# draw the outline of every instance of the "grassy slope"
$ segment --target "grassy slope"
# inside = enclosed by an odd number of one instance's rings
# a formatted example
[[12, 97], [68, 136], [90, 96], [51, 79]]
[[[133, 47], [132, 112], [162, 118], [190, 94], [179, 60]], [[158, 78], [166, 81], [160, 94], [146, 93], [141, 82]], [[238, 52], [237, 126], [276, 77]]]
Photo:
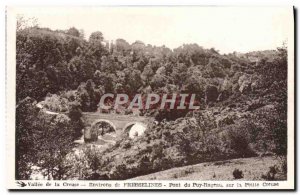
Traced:
[[[268, 171], [270, 166], [279, 165], [280, 163], [278, 158], [272, 157], [268, 157], [261, 157], [245, 158], [228, 160], [224, 161], [220, 161], [204, 163], [176, 168], [171, 169], [130, 179], [133, 180], [166, 180], [170, 179], [179, 180], [234, 180], [233, 174], [233, 170], [236, 168], [243, 171], [244, 178], [239, 180], [264, 180], [260, 177]], [[279, 171], [276, 176], [276, 180], [286, 180], [285, 176]]]

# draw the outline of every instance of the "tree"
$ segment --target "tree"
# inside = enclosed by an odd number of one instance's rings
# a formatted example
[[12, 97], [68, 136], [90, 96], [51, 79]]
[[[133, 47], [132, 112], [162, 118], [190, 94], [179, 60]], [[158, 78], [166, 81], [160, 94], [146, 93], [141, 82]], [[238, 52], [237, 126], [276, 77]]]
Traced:
[[188, 93], [191, 94], [196, 94], [198, 98], [203, 98], [204, 96], [205, 89], [206, 85], [206, 80], [204, 78], [200, 77], [199, 77], [194, 73], [196, 72], [192, 72], [190, 76], [187, 79], [183, 87], [184, 90], [183, 91]]
[[144, 69], [141, 76], [142, 80], [147, 84], [151, 83], [150, 82], [150, 80], [154, 74], [152, 69], [150, 65], [146, 65]]
[[100, 42], [100, 43], [104, 40], [102, 32], [98, 31], [94, 32], [90, 35], [89, 40], [89, 42], [92, 43]]
[[159, 74], [155, 74], [152, 78], [150, 82], [151, 88], [153, 89], [157, 89], [166, 85], [166, 83], [167, 79], [165, 75]]
[[109, 57], [104, 56], [101, 61], [101, 71], [111, 73], [117, 72], [116, 71], [118, 67], [115, 59], [113, 56], [107, 56]]
[[133, 42], [131, 46], [133, 53], [132, 52], [133, 60], [132, 62], [136, 62], [137, 61], [142, 57], [144, 53], [145, 45], [142, 41], [135, 41], [134, 44]]
[[121, 54], [125, 56], [125, 54], [126, 56], [131, 48], [130, 45], [126, 40], [122, 39], [117, 39], [115, 44], [116, 50], [117, 52], [121, 52]]
[[72, 75], [72, 84], [74, 87], [79, 85], [80, 83], [84, 81], [84, 79], [86, 76], [85, 72], [83, 59], [80, 57], [76, 56], [72, 58], [68, 64], [70, 74]]
[[66, 33], [73, 36], [78, 37], [80, 37], [81, 34], [79, 30], [74, 27], [70, 27], [72, 28], [68, 29]]
[[223, 66], [217, 59], [211, 58], [209, 61], [209, 62], [206, 67], [206, 72], [205, 76], [207, 77], [214, 78], [212, 77], [217, 77], [224, 78], [225, 76], [224, 72], [224, 68]]
[[259, 74], [262, 75], [262, 79], [263, 87], [269, 89], [271, 94], [275, 94], [277, 101], [281, 102], [285, 104], [286, 104], [287, 94], [287, 70], [288, 65], [287, 56], [287, 50], [286, 46], [283, 45], [283, 47], [278, 48], [275, 56], [269, 60], [265, 61], [261, 61], [257, 69]]
[[16, 180], [25, 180], [30, 179], [31, 172], [32, 172], [31, 168], [36, 162], [37, 158], [32, 158], [36, 153], [36, 147], [35, 143], [36, 137], [35, 126], [36, 122], [36, 117], [38, 112], [36, 106], [35, 107], [36, 101], [33, 99], [28, 97], [19, 102], [16, 108], [16, 149], [17, 147], [16, 154]]
[[140, 78], [141, 72], [139, 70], [133, 69], [126, 69], [124, 70], [126, 77], [126, 87], [127, 93], [132, 94], [136, 93], [138, 90], [142, 85], [143, 84], [142, 81], [141, 76]]
[[98, 104], [100, 100], [100, 98], [103, 93], [102, 89], [96, 88], [96, 87], [93, 81], [91, 79], [86, 82], [87, 83], [83, 83], [78, 87], [77, 92], [78, 90], [78, 95], [82, 110], [85, 111], [96, 111], [97, 109]]
[[171, 76], [174, 82], [174, 84], [178, 85], [181, 88], [185, 82], [188, 76], [187, 71], [187, 66], [183, 63], [178, 63], [180, 64], [176, 64], [176, 65], [177, 66], [173, 67], [173, 70]]
[[36, 155], [38, 159], [38, 165], [41, 169], [45, 176], [47, 176], [48, 180], [53, 179], [59, 180], [63, 179], [64, 175], [67, 171], [67, 167], [65, 167], [64, 162], [66, 155], [70, 152], [73, 147], [73, 131], [70, 123], [70, 119], [65, 115], [61, 114], [57, 115], [48, 115], [44, 113], [39, 113], [39, 125], [37, 129], [38, 131], [37, 146], [38, 150]]
[[82, 117], [82, 112], [80, 107], [81, 107], [80, 103], [76, 101], [69, 103], [69, 113], [68, 115], [71, 121], [72, 129], [74, 130], [73, 135], [74, 139], [77, 139], [82, 136], [82, 130], [84, 127], [83, 121], [81, 117]]
[[94, 75], [93, 81], [94, 81], [96, 85], [99, 89], [101, 91], [103, 90], [100, 88], [104, 88], [104, 89], [105, 93], [109, 93], [114, 91], [115, 82], [117, 79], [115, 75], [113, 74], [108, 74], [104, 72], [97, 70]]
[[145, 44], [141, 41], [138, 40], [136, 41], [132, 44], [132, 49], [135, 51], [139, 51], [144, 49], [145, 48]]
[[101, 155], [100, 151], [96, 148], [92, 146], [90, 147], [85, 148], [84, 152], [85, 152], [87, 162], [89, 169], [90, 167], [91, 173], [92, 174], [85, 176], [85, 179], [96, 180], [100, 179], [101, 175], [99, 174], [99, 170], [101, 167], [102, 166]]
[[208, 139], [208, 135], [211, 130], [215, 128], [216, 128], [216, 124], [212, 115], [208, 114], [204, 114], [200, 112], [199, 111], [196, 115], [196, 121], [197, 127], [199, 131], [197, 132], [201, 133], [199, 137], [201, 137], [202, 140], [204, 144], [207, 144]]
[[[105, 48], [102, 42], [104, 41], [103, 35], [101, 32], [97, 31], [97, 32], [92, 33], [89, 38], [89, 43], [87, 46], [85, 53], [85, 61], [88, 62], [87, 64], [91, 66], [97, 67], [98, 70], [101, 66], [102, 58], [107, 56], [108, 54], [109, 53], [107, 48]], [[91, 73], [93, 74], [95, 70], [94, 68], [94, 71]]]
[[[26, 28], [17, 32], [16, 51], [17, 49], [16, 62], [16, 73], [17, 101], [21, 100], [29, 96], [39, 101], [43, 99], [48, 92], [52, 93], [56, 93], [60, 90], [64, 89], [73, 88], [76, 83], [72, 81], [72, 75], [69, 70], [67, 65], [74, 56], [78, 57], [76, 51], [79, 47], [85, 49], [84, 43], [85, 41], [75, 37], [67, 36], [62, 37], [59, 31], [51, 31], [50, 29], [32, 28]], [[81, 60], [88, 61], [81, 56], [80, 56]], [[89, 67], [84, 67], [86, 73]]]
[[27, 18], [22, 15], [18, 15], [17, 18], [17, 23], [16, 27], [17, 31], [23, 30], [23, 29], [31, 27], [36, 27], [34, 28], [38, 27], [38, 22], [37, 18], [33, 17], [29, 18]]

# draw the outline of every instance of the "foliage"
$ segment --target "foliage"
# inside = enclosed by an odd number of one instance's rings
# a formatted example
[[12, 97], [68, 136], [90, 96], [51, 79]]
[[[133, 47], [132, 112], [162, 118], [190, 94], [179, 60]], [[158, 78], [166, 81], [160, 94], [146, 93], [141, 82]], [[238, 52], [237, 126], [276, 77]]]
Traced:
[[[222, 55], [214, 49], [205, 49], [195, 44], [185, 44], [172, 50], [164, 46], [156, 47], [139, 41], [129, 44], [125, 39], [117, 39], [115, 43], [108, 43], [100, 31], [91, 33], [88, 41], [84, 39], [84, 33], [73, 27], [67, 30], [52, 30], [29, 24], [21, 18], [18, 24], [16, 39], [16, 96], [17, 105], [16, 109], [17, 179], [29, 179], [31, 174], [31, 166], [38, 165], [49, 179], [62, 179], [70, 177], [82, 179], [102, 179], [108, 177], [112, 179], [125, 179], [140, 175], [175, 167], [202, 162], [270, 153], [285, 157], [287, 153], [287, 48], [283, 47], [275, 50], [252, 52], [241, 54], [237, 53]], [[86, 154], [77, 156], [71, 152], [73, 141], [81, 136], [83, 127], [82, 112], [97, 112], [100, 97], [105, 93], [126, 93], [130, 96], [139, 93], [143, 95], [149, 93], [166, 94], [181, 93], [195, 93], [201, 109], [196, 111], [182, 110], [147, 110], [140, 113], [155, 118], [159, 124], [152, 124], [143, 136], [137, 138], [134, 143], [127, 137], [121, 137], [113, 147], [101, 151], [86, 148]], [[66, 112], [68, 116], [62, 114], [56, 115], [48, 115], [37, 109], [35, 99], [46, 109], [57, 112]], [[78, 159], [78, 163], [71, 164], [72, 159]], [[31, 158], [34, 154], [37, 158]]]
[[238, 169], [234, 169], [233, 174], [234, 179], [239, 179], [243, 178], [243, 172], [242, 171]]
[[69, 103], [69, 113], [68, 115], [71, 121], [71, 125], [73, 130], [74, 130], [73, 135], [74, 139], [80, 138], [82, 135], [82, 130], [84, 127], [83, 121], [82, 118], [82, 112], [80, 108], [80, 104], [77, 102], [73, 102]]
[[38, 111], [35, 106], [36, 102], [31, 98], [28, 97], [21, 101], [20, 102], [16, 109], [16, 145], [17, 149], [16, 154], [16, 167], [18, 171], [16, 173], [16, 178], [20, 180], [25, 180], [30, 178], [31, 172], [31, 165], [36, 164], [36, 159], [31, 157], [36, 154], [35, 142], [36, 138], [35, 133], [35, 127], [36, 129], [35, 123], [32, 123], [37, 115]]
[[66, 171], [66, 167], [64, 165], [64, 158], [71, 150], [73, 146], [73, 132], [71, 127], [70, 120], [66, 115], [61, 115], [47, 116], [46, 117], [44, 113], [40, 113], [38, 117], [39, 117], [39, 123], [37, 129], [37, 134], [38, 138], [36, 144], [38, 150], [36, 155], [39, 160], [38, 165], [42, 170], [44, 174], [49, 179], [54, 179], [58, 180], [62, 179]]
[[[50, 179], [62, 179], [67, 170], [63, 162], [65, 157], [69, 152], [73, 146], [73, 140], [74, 140], [72, 127], [70, 123], [70, 119], [65, 115], [61, 114], [57, 115], [52, 115], [46, 114], [43, 110], [39, 110], [36, 106], [36, 102], [30, 98], [26, 98], [20, 102], [16, 110], [17, 115], [16, 118], [16, 144], [17, 150], [16, 161], [17, 173], [16, 178], [21, 179], [29, 179], [32, 171], [32, 166], [36, 166]], [[31, 157], [35, 156], [35, 158]]]
[[278, 173], [277, 168], [276, 166], [273, 166], [269, 167], [269, 169], [267, 173], [262, 175], [262, 179], [269, 181], [271, 181], [275, 180], [275, 177], [277, 173]]
[[238, 154], [238, 156], [245, 157], [253, 155], [251, 150], [249, 147], [249, 142], [250, 144], [249, 137], [249, 132], [245, 129], [243, 125], [234, 125], [233, 128], [228, 131], [228, 136], [230, 148], [237, 152]]

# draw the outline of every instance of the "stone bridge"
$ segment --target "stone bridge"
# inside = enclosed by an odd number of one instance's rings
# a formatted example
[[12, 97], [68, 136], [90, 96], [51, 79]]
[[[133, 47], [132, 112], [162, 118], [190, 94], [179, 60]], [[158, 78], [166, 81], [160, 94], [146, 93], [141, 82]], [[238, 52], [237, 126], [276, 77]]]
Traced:
[[[118, 135], [127, 134], [133, 125], [138, 124], [142, 125], [146, 129], [149, 123], [154, 122], [154, 118], [152, 117], [145, 117], [132, 115], [112, 114], [108, 114], [97, 112], [83, 112], [82, 117], [84, 125], [84, 133], [83, 131], [85, 141], [88, 140], [93, 141], [97, 140], [99, 135], [102, 134], [103, 136], [103, 129], [109, 128], [113, 131]], [[41, 109], [46, 113], [52, 115], [62, 114], [66, 114], [68, 113], [56, 112], [50, 111], [44, 108], [43, 107], [39, 102], [36, 106]]]
[[[140, 124], [146, 127], [147, 127], [150, 122], [154, 121], [154, 119], [150, 117], [146, 117], [130, 115], [110, 114], [101, 113], [89, 112], [84, 112], [82, 113], [83, 117], [82, 116], [85, 128], [84, 129], [84, 136], [85, 140], [90, 139], [94, 140], [99, 134], [98, 130], [102, 127], [99, 127], [100, 124], [104, 124], [110, 126], [118, 135], [126, 133], [128, 133], [131, 127], [136, 124]], [[92, 131], [96, 130], [96, 132]]]

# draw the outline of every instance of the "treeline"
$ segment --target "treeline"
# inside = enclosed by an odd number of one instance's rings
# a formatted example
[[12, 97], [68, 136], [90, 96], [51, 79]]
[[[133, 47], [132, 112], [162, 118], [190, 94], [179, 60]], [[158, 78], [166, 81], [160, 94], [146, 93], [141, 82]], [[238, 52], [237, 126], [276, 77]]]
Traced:
[[[103, 36], [101, 32], [93, 32], [87, 42], [76, 28], [72, 28], [66, 31], [55, 31], [35, 27], [23, 29], [17, 32], [17, 102], [29, 96], [39, 101], [43, 100], [47, 94], [63, 94], [71, 90], [77, 90], [78, 100], [84, 111], [96, 111], [95, 102], [99, 102], [99, 97], [104, 93], [126, 93], [130, 95], [153, 92], [160, 93], [195, 93], [199, 99], [206, 103], [226, 99], [232, 92], [230, 87], [236, 87], [239, 77], [243, 74], [254, 73], [253, 62], [246, 56], [239, 57], [235, 54], [221, 55], [214, 49], [204, 49], [196, 44], [186, 44], [173, 50], [163, 46], [157, 47], [138, 41], [131, 44], [122, 39], [118, 39], [110, 48], [105, 45]], [[70, 102], [75, 97], [67, 97]], [[277, 51], [271, 51], [275, 56]], [[88, 87], [93, 87], [94, 93]], [[225, 88], [229, 84], [233, 85]]]

